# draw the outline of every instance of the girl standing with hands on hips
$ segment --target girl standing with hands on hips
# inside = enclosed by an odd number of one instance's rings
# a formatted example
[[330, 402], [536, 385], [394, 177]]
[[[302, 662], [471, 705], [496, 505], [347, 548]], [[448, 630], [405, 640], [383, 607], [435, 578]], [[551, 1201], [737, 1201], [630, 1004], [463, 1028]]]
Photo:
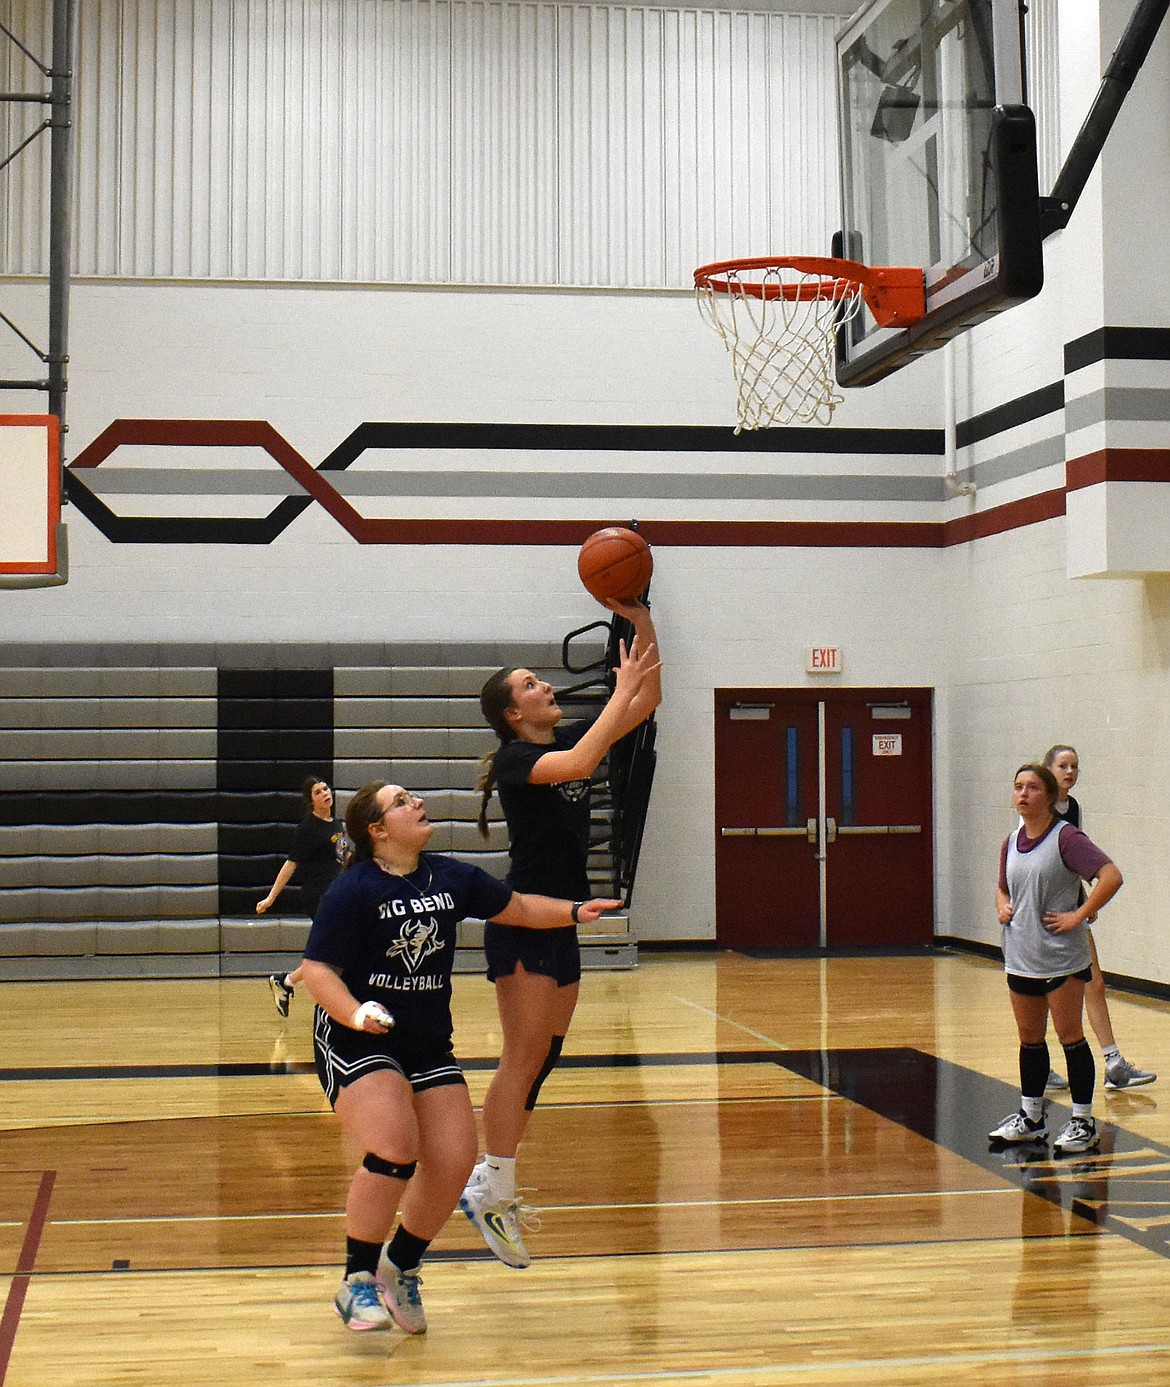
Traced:
[[[989, 1133], [991, 1141], [1002, 1143], [1037, 1142], [1047, 1140], [1045, 1086], [1051, 1065], [1046, 1037], [1049, 1015], [1065, 1055], [1072, 1102], [1072, 1117], [1053, 1143], [1057, 1153], [1076, 1153], [1094, 1148], [1100, 1141], [1092, 1111], [1096, 1066], [1083, 1030], [1083, 993], [1091, 975], [1088, 921], [1118, 892], [1124, 879], [1115, 864], [1077, 828], [1059, 818], [1054, 811], [1060, 785], [1047, 766], [1027, 762], [1015, 772], [1012, 801], [1022, 823], [1003, 844], [996, 894], [997, 915], [1003, 928], [1003, 952], [1012, 1009], [1019, 1035], [1020, 1107]], [[1088, 897], [1082, 900], [1081, 881], [1093, 881]]]
[[[1085, 1009], [1092, 1029], [1101, 1047], [1105, 1068], [1105, 1088], [1124, 1089], [1150, 1084], [1157, 1079], [1156, 1073], [1141, 1069], [1129, 1062], [1121, 1053], [1114, 1036], [1103, 977], [1090, 919], [1088, 937], [1091, 956], [1091, 978], [1085, 988]], [[1078, 828], [1082, 827], [1080, 805], [1070, 792], [1079, 779], [1079, 757], [1074, 747], [1057, 743], [1045, 753], [1043, 764], [1052, 770], [1060, 789], [1053, 809], [1058, 817]], [[1049, 1090], [1066, 1090], [1069, 1082], [1053, 1070], [1046, 1085]]]
[[407, 1333], [419, 1334], [428, 1328], [419, 1293], [421, 1259], [455, 1208], [476, 1156], [475, 1120], [464, 1077], [452, 1049], [451, 980], [458, 921], [470, 915], [536, 935], [570, 927], [571, 918], [592, 921], [621, 902], [607, 899], [573, 902], [517, 892], [473, 865], [423, 851], [433, 832], [422, 800], [401, 787], [375, 780], [358, 791], [346, 809], [346, 828], [353, 845], [351, 863], [321, 900], [306, 946], [302, 980], [315, 1001], [314, 1046], [318, 1077], [348, 1139], [365, 1154], [351, 1181], [346, 1202], [346, 1270], [334, 1305], [350, 1330], [380, 1330], [395, 1322]]
[[[487, 837], [487, 807], [496, 788], [510, 836], [508, 883], [520, 891], [585, 900], [589, 894], [588, 872], [590, 778], [611, 747], [651, 715], [662, 699], [656, 633], [647, 607], [638, 601], [611, 599], [604, 605], [634, 626], [634, 637], [628, 652], [622, 642], [613, 692], [598, 717], [560, 726], [563, 715], [550, 685], [526, 668], [501, 669], [484, 684], [480, 706], [501, 745], [486, 759], [479, 827]], [[576, 910], [567, 929], [540, 933], [510, 928], [506, 922], [488, 923], [484, 938], [489, 980], [494, 983], [503, 1036], [501, 1060], [483, 1101], [484, 1154], [459, 1202], [494, 1254], [509, 1267], [524, 1268], [531, 1261], [521, 1233], [526, 1214], [516, 1191], [516, 1155], [541, 1087], [558, 1060], [578, 998], [581, 969]]]

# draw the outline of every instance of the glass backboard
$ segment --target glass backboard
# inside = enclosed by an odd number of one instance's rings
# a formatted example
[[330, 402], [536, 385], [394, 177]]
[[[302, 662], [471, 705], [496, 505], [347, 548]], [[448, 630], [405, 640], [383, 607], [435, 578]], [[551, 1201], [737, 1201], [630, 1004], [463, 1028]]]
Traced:
[[838, 333], [837, 376], [842, 385], [869, 384], [993, 314], [1035, 295], [1044, 283], [1034, 120], [1024, 101], [1020, 0], [869, 0], [837, 35], [839, 135], [843, 222], [832, 252], [871, 265], [921, 266], [925, 274], [926, 315], [909, 328], [879, 328], [867, 311]]

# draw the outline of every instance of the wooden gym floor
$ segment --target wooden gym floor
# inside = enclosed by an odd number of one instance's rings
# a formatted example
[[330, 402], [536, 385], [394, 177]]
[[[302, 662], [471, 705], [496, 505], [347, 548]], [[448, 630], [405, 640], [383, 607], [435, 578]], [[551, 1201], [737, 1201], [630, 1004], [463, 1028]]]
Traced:
[[[311, 1071], [310, 1004], [303, 993], [282, 1023], [261, 980], [0, 985], [0, 1386], [338, 1387], [564, 1387], [667, 1383], [674, 1387], [940, 1383], [1170, 1383], [1170, 1005], [1111, 993], [1115, 1030], [1127, 1056], [1166, 1075], [1142, 1090], [1097, 1096], [1103, 1149], [1082, 1159], [990, 1150], [985, 1133], [1016, 1101], [1014, 1032], [1000, 969], [965, 955], [791, 960], [715, 954], [644, 957], [637, 971], [586, 974], [566, 1061], [549, 1081], [522, 1154], [521, 1173], [543, 1215], [531, 1269], [517, 1273], [492, 1260], [460, 1214], [453, 1217], [424, 1269], [429, 1335], [349, 1334], [331, 1310], [343, 1246], [342, 1203], [352, 1164]], [[478, 1106], [500, 1045], [491, 987], [480, 976], [456, 976], [457, 1044]]]

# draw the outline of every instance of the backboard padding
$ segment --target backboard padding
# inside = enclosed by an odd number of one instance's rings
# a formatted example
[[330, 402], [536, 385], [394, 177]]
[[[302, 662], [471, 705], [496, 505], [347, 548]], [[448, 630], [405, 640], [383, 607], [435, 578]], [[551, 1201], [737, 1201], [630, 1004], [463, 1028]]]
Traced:
[[52, 415], [0, 415], [0, 586], [30, 586], [40, 577], [46, 582], [60, 581], [59, 554], [61, 500], [60, 481], [59, 420]]

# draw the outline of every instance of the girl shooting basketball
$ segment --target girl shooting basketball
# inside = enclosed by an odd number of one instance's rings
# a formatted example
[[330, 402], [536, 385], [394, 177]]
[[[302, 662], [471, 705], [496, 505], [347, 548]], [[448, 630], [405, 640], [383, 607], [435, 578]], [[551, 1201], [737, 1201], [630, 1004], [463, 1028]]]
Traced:
[[[650, 716], [662, 698], [656, 633], [647, 607], [638, 601], [610, 599], [604, 605], [633, 625], [635, 636], [628, 653], [623, 644], [613, 693], [598, 718], [560, 727], [562, 715], [550, 685], [527, 669], [501, 669], [483, 685], [480, 708], [501, 742], [481, 777], [480, 832], [487, 836], [487, 807], [497, 785], [510, 839], [509, 884], [519, 890], [583, 901], [590, 894], [587, 871], [590, 778], [612, 745]], [[483, 1119], [486, 1153], [465, 1189], [460, 1205], [498, 1258], [511, 1267], [526, 1267], [531, 1259], [522, 1236], [524, 1212], [516, 1192], [516, 1155], [541, 1086], [557, 1062], [578, 999], [581, 955], [574, 923], [562, 931], [531, 932], [489, 922], [484, 931], [489, 980], [494, 983], [503, 1033], [502, 1057], [484, 1100]]]

